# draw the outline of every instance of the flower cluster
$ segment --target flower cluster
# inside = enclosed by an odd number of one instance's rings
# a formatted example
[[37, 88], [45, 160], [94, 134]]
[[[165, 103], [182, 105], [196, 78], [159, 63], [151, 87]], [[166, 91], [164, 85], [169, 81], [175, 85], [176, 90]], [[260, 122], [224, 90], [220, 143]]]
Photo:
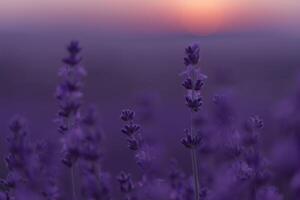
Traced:
[[121, 114], [120, 118], [126, 123], [122, 129], [121, 128], [122, 133], [123, 133], [126, 135], [129, 149], [135, 151], [139, 150], [141, 146], [141, 141], [142, 143], [139, 133], [140, 127], [141, 126], [135, 123], [134, 122], [134, 118], [135, 114], [132, 110], [126, 109], [121, 112]]
[[83, 115], [81, 121], [81, 127], [83, 134], [80, 140], [80, 143], [78, 147], [79, 151], [80, 171], [82, 175], [82, 183], [81, 190], [85, 199], [97, 199], [110, 200], [111, 198], [110, 179], [110, 175], [102, 170], [102, 143], [103, 135], [101, 130], [98, 126], [98, 120], [96, 108], [92, 105]]
[[71, 168], [71, 180], [73, 187], [73, 198], [75, 199], [77, 195], [76, 192], [75, 178], [77, 177], [74, 164], [78, 163], [78, 171], [81, 178], [81, 184], [77, 187], [81, 188], [83, 198], [96, 200], [99, 199], [111, 200], [110, 193], [110, 175], [102, 170], [102, 146], [103, 134], [98, 125], [98, 118], [96, 108], [92, 106], [82, 112], [82, 94], [83, 79], [86, 74], [84, 68], [80, 65], [81, 59], [79, 56], [81, 49], [77, 41], [72, 41], [67, 48], [70, 55], [62, 60], [66, 65], [62, 67], [59, 74], [62, 79], [62, 81], [58, 87], [56, 95], [59, 105], [59, 111], [57, 121], [59, 124], [59, 132], [63, 133], [62, 138], [63, 146], [62, 150], [63, 156], [62, 160], [65, 165]]
[[61, 82], [58, 86], [56, 90], [56, 98], [58, 102], [59, 107], [58, 116], [56, 120], [58, 124], [58, 131], [63, 134], [63, 156], [62, 160], [64, 164], [70, 167], [75, 163], [78, 158], [79, 154], [78, 145], [81, 135], [81, 131], [79, 126], [80, 122], [80, 109], [82, 102], [82, 91], [83, 81], [82, 81], [86, 74], [84, 68], [80, 65], [81, 59], [79, 56], [81, 49], [77, 41], [72, 41], [67, 48], [69, 56], [63, 59], [65, 65], [60, 69], [59, 74], [61, 78]]
[[204, 81], [207, 77], [199, 71], [201, 70], [197, 67], [199, 61], [200, 55], [199, 56], [200, 50], [199, 45], [196, 44], [189, 46], [185, 49], [186, 56], [184, 59], [187, 70], [183, 73], [186, 77], [182, 84], [183, 87], [187, 90], [187, 94], [185, 98], [186, 102], [186, 104], [191, 110], [195, 112], [199, 111], [199, 110], [202, 105], [202, 100], [201, 91], [203, 84], [204, 86]]
[[120, 115], [121, 120], [125, 122], [126, 123], [121, 130], [121, 132], [125, 134], [127, 138], [128, 146], [128, 148], [135, 152], [135, 156], [136, 162], [143, 170], [149, 171], [151, 167], [151, 162], [153, 158], [151, 154], [151, 148], [143, 139], [139, 131], [140, 131], [140, 125], [135, 123], [134, 120], [135, 116], [135, 112], [131, 110], [127, 109], [126, 109], [121, 112], [121, 117]]
[[193, 149], [191, 148], [196, 148], [201, 144], [202, 138], [198, 135], [192, 135], [190, 131], [186, 129], [185, 131], [186, 135], [185, 137], [181, 139], [181, 143], [187, 148]]
[[80, 114], [79, 110], [80, 110], [82, 94], [81, 90], [83, 85], [82, 81], [86, 74], [85, 70], [80, 64], [81, 58], [79, 58], [79, 54], [81, 50], [78, 41], [72, 41], [67, 48], [70, 56], [63, 59], [64, 65], [59, 72], [59, 77], [61, 77], [61, 82], [58, 86], [56, 90], [56, 98], [58, 102], [59, 109], [58, 116], [56, 120], [58, 124], [58, 129], [60, 133], [65, 134], [75, 127]]
[[186, 70], [183, 74], [185, 75], [185, 79], [182, 84], [182, 85], [186, 90], [187, 93], [185, 97], [187, 107], [191, 110], [191, 125], [190, 130], [186, 130], [186, 136], [181, 139], [181, 143], [187, 148], [191, 149], [192, 159], [192, 164], [194, 180], [194, 190], [195, 200], [199, 200], [200, 196], [199, 170], [198, 161], [197, 148], [202, 140], [200, 136], [194, 133], [193, 120], [193, 113], [199, 111], [202, 105], [202, 101], [201, 90], [204, 84], [204, 80], [207, 79], [205, 75], [201, 73], [200, 68], [197, 66], [199, 62], [200, 56], [200, 47], [196, 44], [187, 47], [185, 50], [186, 57], [184, 57], [184, 62], [186, 66]]
[[45, 152], [45, 143], [32, 144], [30, 141], [25, 119], [20, 116], [15, 116], [12, 120], [9, 127], [11, 133], [7, 140], [9, 153], [5, 160], [6, 160], [7, 167], [9, 172], [5, 180], [1, 180], [1, 184], [5, 189], [5, 193], [1, 193], [2, 198], [6, 200], [15, 199], [19, 199], [21, 193], [28, 193], [34, 199], [41, 199], [56, 200], [60, 198], [59, 190], [56, 184], [55, 175], [52, 170], [50, 171], [51, 164], [46, 162], [46, 158], [51, 158]]

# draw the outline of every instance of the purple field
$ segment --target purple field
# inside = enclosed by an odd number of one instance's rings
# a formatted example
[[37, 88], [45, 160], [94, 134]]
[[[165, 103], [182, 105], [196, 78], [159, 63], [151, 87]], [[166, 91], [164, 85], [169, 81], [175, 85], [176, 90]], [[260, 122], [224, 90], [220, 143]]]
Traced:
[[[290, 34], [269, 33], [228, 33], [205, 36], [185, 34], [107, 34], [84, 31], [75, 34], [67, 31], [17, 31], [1, 30], [0, 35], [0, 140], [0, 155], [3, 161], [0, 165], [0, 200], [108, 200], [112, 199], [137, 200], [300, 200], [300, 69], [300, 37]], [[200, 50], [200, 62], [197, 58], [199, 49], [195, 46], [186, 47], [198, 43]], [[75, 41], [66, 49], [73, 39], [79, 40], [80, 50]], [[83, 76], [80, 65], [86, 70], [87, 75]], [[94, 107], [98, 114], [94, 116]], [[204, 73], [208, 78], [201, 78]]]

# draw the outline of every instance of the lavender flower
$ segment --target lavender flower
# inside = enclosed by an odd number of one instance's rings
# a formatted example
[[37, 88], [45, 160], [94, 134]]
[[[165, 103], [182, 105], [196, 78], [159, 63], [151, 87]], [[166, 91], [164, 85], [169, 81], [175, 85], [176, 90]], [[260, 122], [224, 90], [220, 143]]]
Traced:
[[186, 134], [186, 137], [185, 137], [181, 139], [181, 143], [186, 147], [191, 149], [196, 148], [199, 146], [202, 140], [200, 136], [196, 135], [192, 135], [190, 131], [189, 130], [185, 130]]
[[80, 171], [82, 175], [82, 184], [81, 188], [83, 195], [84, 199], [103, 200], [110, 200], [111, 198], [110, 179], [110, 175], [102, 170], [102, 146], [103, 134], [101, 130], [98, 125], [98, 115], [95, 107], [93, 106], [86, 111], [82, 117], [81, 122], [81, 129], [83, 134], [80, 140], [79, 151], [80, 167]]
[[140, 149], [142, 142], [139, 134], [138, 133], [140, 129], [140, 125], [134, 123], [134, 118], [135, 114], [132, 110], [126, 109], [121, 112], [121, 114], [120, 118], [126, 123], [124, 126], [121, 130], [121, 132], [125, 134], [127, 138], [128, 146], [131, 150], [136, 151]]
[[121, 117], [120, 118], [124, 121], [126, 122], [131, 121], [134, 119], [135, 114], [132, 110], [126, 109], [127, 110], [123, 110], [121, 114]]
[[6, 193], [1, 196], [5, 195], [9, 199], [20, 199], [19, 194], [25, 192], [32, 195], [32, 199], [42, 199], [43, 196], [45, 199], [54, 200], [59, 199], [59, 192], [56, 184], [55, 177], [53, 173], [51, 173], [52, 177], [49, 177], [50, 165], [46, 165], [44, 161], [44, 156], [47, 156], [49, 160], [49, 155], [43, 152], [40, 144], [34, 145], [32, 141], [29, 139], [25, 119], [19, 116], [15, 116], [12, 120], [9, 127], [10, 127], [11, 135], [7, 138], [8, 144], [9, 153], [6, 159], [6, 161], [9, 172], [5, 180], [1, 180], [2, 184], [6, 189]]
[[186, 77], [182, 84], [182, 85], [186, 90], [187, 94], [185, 98], [186, 103], [187, 107], [191, 110], [191, 126], [190, 131], [186, 132], [186, 136], [181, 141], [184, 145], [186, 147], [191, 149], [192, 159], [192, 165], [194, 178], [195, 190], [195, 200], [199, 200], [200, 194], [199, 172], [198, 161], [198, 157], [196, 148], [201, 143], [201, 138], [195, 135], [193, 128], [193, 112], [198, 112], [202, 106], [202, 102], [201, 89], [204, 83], [206, 76], [202, 74], [200, 70], [197, 66], [199, 61], [200, 55], [200, 47], [196, 44], [187, 47], [185, 50], [186, 57], [184, 58], [184, 62], [187, 68], [185, 72], [183, 73]]
[[118, 181], [120, 185], [120, 188], [121, 192], [125, 193], [129, 193], [133, 191], [134, 187], [133, 183], [131, 179], [131, 175], [124, 172], [121, 172], [117, 178]]
[[82, 81], [86, 73], [84, 69], [80, 64], [81, 59], [79, 56], [81, 49], [77, 41], [72, 41], [67, 48], [69, 53], [69, 57], [64, 58], [63, 61], [66, 65], [61, 68], [59, 75], [62, 79], [61, 83], [57, 86], [56, 96], [59, 105], [59, 109], [58, 116], [56, 120], [58, 123], [58, 131], [63, 134], [63, 156], [62, 160], [65, 165], [71, 168], [77, 160], [79, 156], [79, 149], [80, 138], [82, 134], [79, 126], [80, 116], [80, 111], [82, 95], [81, 89], [83, 85]]
[[76, 126], [76, 123], [80, 115], [80, 110], [82, 94], [81, 90], [83, 85], [82, 81], [86, 74], [85, 70], [80, 64], [81, 59], [78, 58], [78, 55], [81, 49], [77, 41], [72, 41], [67, 48], [69, 53], [69, 57], [62, 59], [66, 65], [61, 68], [59, 72], [59, 76], [61, 77], [62, 81], [58, 86], [56, 92], [56, 98], [58, 101], [59, 109], [57, 121], [59, 126], [59, 131], [63, 134], [67, 133], [70, 130]]
[[77, 55], [80, 53], [81, 49], [80, 45], [79, 47], [79, 42], [77, 41], [71, 41], [71, 42], [67, 48], [67, 49], [69, 53], [69, 57], [64, 58], [63, 61], [66, 64], [70, 66], [75, 66], [79, 64], [81, 62], [82, 58]]
[[60, 69], [59, 74], [61, 81], [56, 90], [56, 98], [58, 102], [59, 109], [58, 114], [56, 121], [58, 124], [58, 130], [63, 136], [62, 140], [63, 144], [62, 153], [62, 162], [71, 169], [71, 180], [73, 196], [73, 199], [76, 200], [77, 197], [75, 185], [75, 175], [74, 164], [78, 161], [80, 154], [80, 149], [81, 140], [83, 137], [83, 133], [80, 126], [80, 110], [82, 103], [82, 98], [83, 94], [81, 90], [83, 86], [83, 78], [85, 77], [86, 73], [84, 69], [80, 64], [82, 59], [79, 55], [81, 48], [78, 41], [72, 41], [67, 48], [68, 54], [70, 55], [62, 60], [65, 65]]
[[133, 110], [126, 109], [121, 112], [121, 114], [120, 118], [126, 123], [122, 129], [121, 130], [126, 136], [127, 141], [128, 145], [129, 146], [127, 147], [135, 152], [135, 156], [136, 162], [141, 168], [141, 169], [146, 170], [149, 172], [153, 158], [151, 154], [151, 147], [147, 144], [145, 142], [142, 138], [141, 134], [139, 133], [140, 129], [140, 125], [136, 124], [134, 121], [135, 112], [131, 111]]
[[187, 47], [185, 50], [186, 57], [184, 58], [184, 62], [186, 66], [190, 65], [194, 65], [198, 64], [200, 57], [200, 49], [198, 45], [197, 44], [193, 44], [193, 45]]
[[124, 200], [136, 200], [136, 198], [133, 193], [134, 189], [134, 185], [132, 179], [131, 180], [131, 175], [126, 173], [127, 172], [122, 172], [118, 175], [117, 179], [119, 183], [121, 192], [124, 194]]

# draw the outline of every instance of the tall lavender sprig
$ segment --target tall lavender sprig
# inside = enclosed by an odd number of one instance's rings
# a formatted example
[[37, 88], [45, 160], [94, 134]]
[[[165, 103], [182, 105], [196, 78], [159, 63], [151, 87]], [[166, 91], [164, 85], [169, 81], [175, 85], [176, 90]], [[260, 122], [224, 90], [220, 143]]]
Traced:
[[135, 123], [134, 119], [135, 117], [135, 112], [129, 109], [126, 109], [121, 112], [121, 117], [120, 115], [121, 120], [125, 122], [125, 124], [121, 130], [126, 136], [126, 137], [128, 144], [128, 148], [134, 151], [137, 164], [144, 170], [150, 170], [149, 166], [151, 161], [151, 156], [149, 150], [150, 150], [149, 146], [147, 146], [143, 140], [141, 135], [139, 131], [141, 129], [139, 124]]
[[86, 113], [82, 116], [81, 125], [83, 132], [82, 139], [81, 137], [79, 156], [80, 154], [80, 163], [82, 186], [82, 191], [84, 199], [103, 200], [110, 200], [111, 198], [110, 194], [109, 179], [109, 174], [102, 171], [102, 143], [103, 135], [101, 130], [98, 125], [98, 115], [96, 110], [93, 106], [88, 109]]
[[12, 120], [10, 124], [9, 128], [11, 132], [10, 136], [7, 138], [9, 155], [5, 159], [9, 172], [5, 180], [1, 181], [2, 185], [6, 188], [6, 195], [8, 199], [14, 198], [16, 189], [20, 187], [24, 187], [25, 183], [30, 180], [33, 175], [30, 170], [32, 168], [28, 165], [31, 164], [28, 162], [32, 156], [33, 149], [28, 140], [28, 132], [26, 128], [26, 123], [24, 118], [20, 116], [15, 116]]
[[191, 123], [190, 128], [185, 131], [186, 136], [181, 140], [182, 144], [186, 147], [191, 150], [192, 164], [194, 180], [195, 200], [199, 200], [200, 196], [200, 191], [199, 172], [198, 161], [197, 148], [201, 141], [200, 137], [194, 133], [193, 123], [193, 119], [194, 113], [199, 111], [202, 105], [202, 101], [201, 90], [205, 80], [206, 76], [202, 74], [200, 70], [197, 66], [199, 62], [200, 56], [200, 47], [196, 44], [187, 47], [185, 50], [186, 57], [184, 58], [184, 62], [186, 66], [186, 70], [181, 74], [185, 76], [185, 78], [182, 85], [186, 90], [187, 93], [185, 97], [186, 105], [190, 109], [191, 113]]
[[245, 153], [245, 159], [248, 165], [252, 168], [253, 172], [253, 175], [251, 185], [250, 183], [251, 189], [251, 193], [252, 199], [256, 199], [257, 192], [259, 188], [260, 187], [264, 185], [268, 181], [270, 174], [269, 170], [267, 168], [266, 164], [266, 160], [262, 154], [260, 150], [261, 137], [260, 136], [260, 130], [264, 127], [264, 123], [262, 119], [258, 116], [253, 116], [251, 117], [250, 117], [245, 126], [246, 131], [247, 135], [245, 138], [245, 144], [246, 148]]
[[83, 78], [85, 77], [86, 73], [85, 69], [80, 65], [81, 59], [79, 56], [81, 49], [77, 41], [72, 41], [67, 48], [68, 52], [69, 52], [69, 56], [63, 59], [64, 65], [60, 68], [58, 76], [62, 79], [56, 90], [56, 98], [58, 102], [59, 109], [58, 114], [56, 121], [58, 122], [58, 131], [64, 135], [77, 126], [77, 123], [80, 116], [80, 110], [83, 93], [82, 94]]
[[85, 69], [80, 65], [82, 59], [79, 55], [81, 48], [78, 41], [71, 41], [67, 48], [69, 55], [61, 61], [65, 64], [61, 68], [59, 72], [59, 76], [61, 77], [61, 81], [56, 90], [56, 98], [58, 102], [59, 107], [58, 116], [56, 120], [58, 123], [58, 130], [63, 136], [63, 148], [62, 150], [63, 156], [62, 160], [65, 165], [71, 168], [71, 177], [73, 194], [73, 198], [76, 199], [75, 185], [74, 176], [74, 168], [73, 166], [76, 162], [79, 156], [79, 144], [81, 133], [79, 125], [80, 117], [80, 109], [82, 102], [82, 98], [83, 94], [81, 90], [83, 86], [83, 78], [85, 77], [86, 73]]

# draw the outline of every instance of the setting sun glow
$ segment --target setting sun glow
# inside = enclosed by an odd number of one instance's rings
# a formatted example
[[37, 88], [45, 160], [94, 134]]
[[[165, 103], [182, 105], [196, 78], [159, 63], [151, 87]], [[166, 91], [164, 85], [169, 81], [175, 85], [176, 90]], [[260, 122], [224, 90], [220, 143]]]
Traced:
[[225, 0], [186, 0], [178, 0], [177, 11], [179, 20], [181, 25], [186, 31], [193, 32], [210, 33], [218, 31], [224, 28], [229, 22], [230, 18], [230, 14], [232, 7], [227, 4]]
[[0, 28], [6, 25], [14, 26], [41, 25], [41, 24], [46, 26], [53, 25], [57, 26], [61, 25], [90, 26], [107, 30], [144, 31], [171, 31], [207, 34], [222, 32], [247, 27], [253, 27], [274, 25], [281, 28], [287, 26], [294, 25], [298, 23], [300, 4], [294, 0], [262, 0], [171, 0], [83, 0], [42, 0], [11, 0], [7, 1], [0, 1]]

